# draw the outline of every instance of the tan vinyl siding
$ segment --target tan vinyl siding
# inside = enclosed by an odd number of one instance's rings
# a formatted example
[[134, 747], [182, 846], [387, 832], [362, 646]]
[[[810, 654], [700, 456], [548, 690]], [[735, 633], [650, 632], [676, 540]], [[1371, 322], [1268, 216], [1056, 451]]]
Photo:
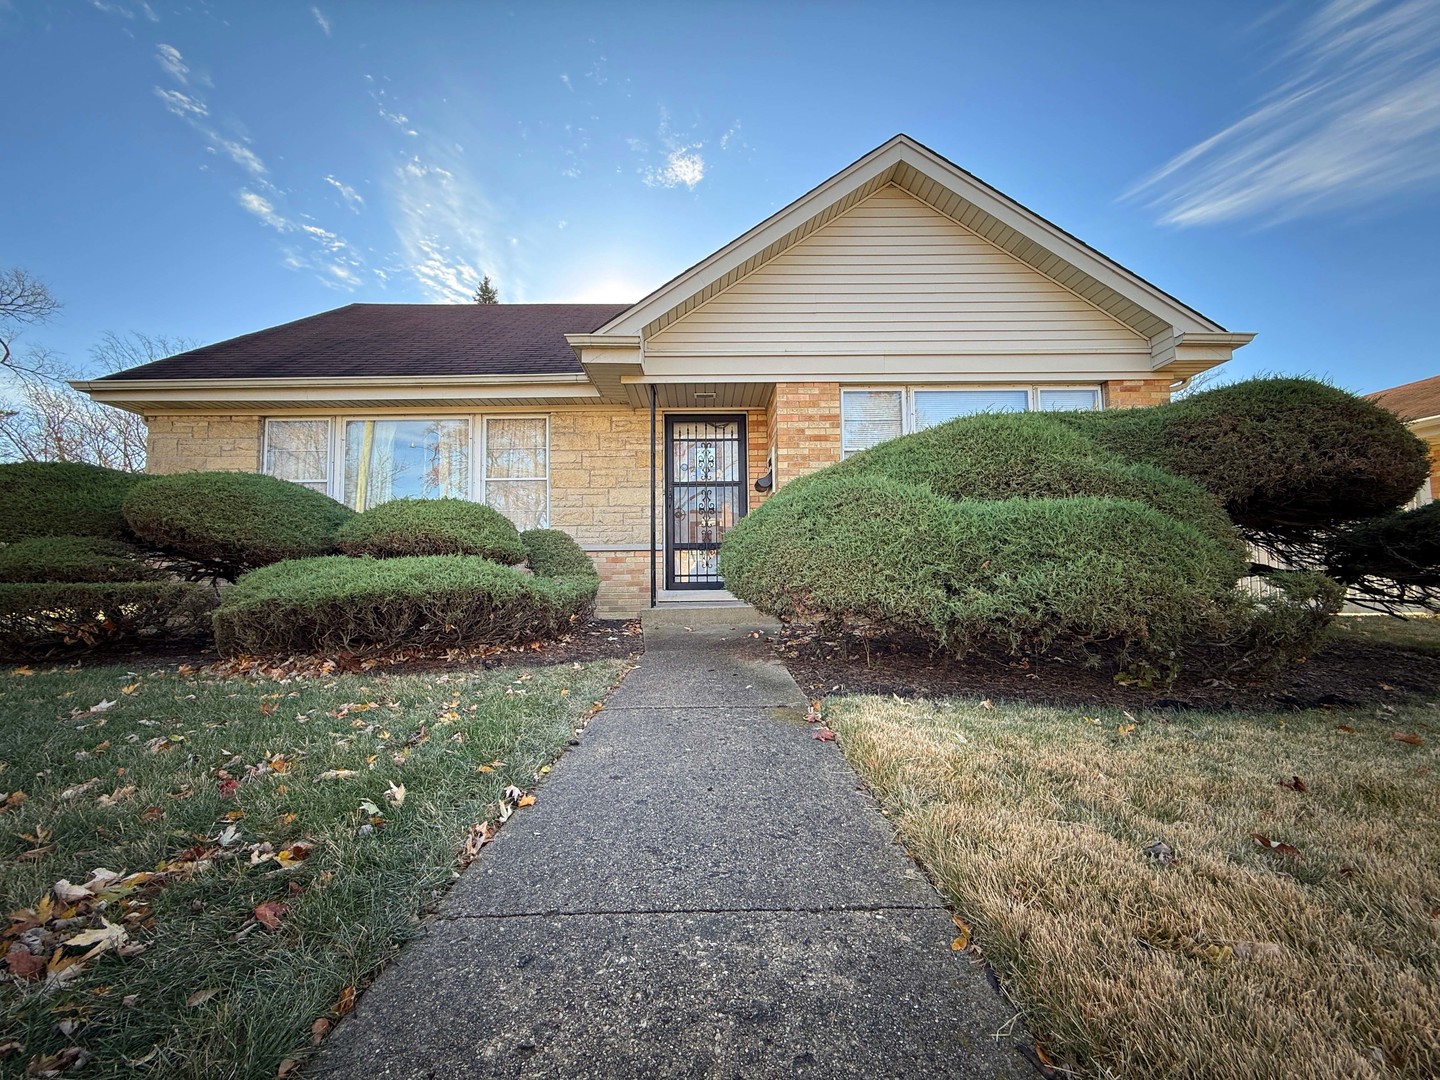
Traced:
[[646, 341], [647, 355], [930, 354], [1068, 352], [1149, 353], [1148, 341], [1056, 283], [893, 185], [881, 190]]

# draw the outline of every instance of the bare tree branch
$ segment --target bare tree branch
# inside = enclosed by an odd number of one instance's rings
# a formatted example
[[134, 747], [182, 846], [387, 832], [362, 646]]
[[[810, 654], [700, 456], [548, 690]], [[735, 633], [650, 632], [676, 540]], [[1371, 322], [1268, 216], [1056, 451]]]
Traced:
[[53, 317], [61, 306], [44, 283], [22, 268], [13, 268], [0, 271], [0, 367], [14, 366], [11, 345], [15, 331], [24, 326], [42, 323]]

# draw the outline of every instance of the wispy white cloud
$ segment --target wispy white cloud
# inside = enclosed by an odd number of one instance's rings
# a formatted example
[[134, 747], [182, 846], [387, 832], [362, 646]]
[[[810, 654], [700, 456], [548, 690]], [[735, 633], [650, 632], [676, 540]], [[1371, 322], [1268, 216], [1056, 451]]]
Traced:
[[324, 181], [336, 189], [345, 203], [353, 211], [358, 213], [364, 208], [364, 198], [352, 187], [340, 181], [333, 176], [327, 175]]
[[431, 300], [442, 302], [469, 302], [483, 273], [511, 287], [506, 291], [518, 300], [523, 290], [509, 273], [509, 259], [491, 238], [496, 230], [496, 214], [478, 185], [461, 165], [447, 161], [445, 166], [413, 154], [394, 168], [391, 192], [395, 229], [405, 266]]
[[243, 190], [236, 196], [241, 207], [262, 223], [279, 232], [285, 233], [292, 232], [295, 228], [294, 223], [278, 212], [271, 201], [258, 193], [248, 190]]
[[208, 108], [203, 101], [176, 90], [168, 90], [156, 86], [155, 93], [165, 105], [166, 109], [175, 115], [185, 119], [202, 119], [208, 116]]
[[311, 6], [311, 13], [317, 24], [327, 37], [331, 36], [332, 30], [332, 23], [325, 13], [317, 6]]
[[352, 290], [362, 284], [365, 261], [359, 252], [339, 234], [315, 224], [289, 217], [279, 209], [273, 199], [251, 189], [242, 189], [237, 196], [238, 204], [259, 222], [286, 238], [282, 251], [282, 265], [289, 269], [313, 271], [322, 283], [338, 289]]
[[180, 52], [176, 47], [161, 42], [157, 47], [157, 58], [162, 68], [176, 80], [183, 85], [188, 83], [191, 69], [184, 61]]
[[228, 156], [235, 163], [255, 177], [263, 177], [269, 171], [258, 155], [245, 144], [237, 140], [217, 136], [213, 136], [211, 151]]
[[561, 82], [565, 86], [567, 90], [575, 91], [568, 73], [562, 73], [559, 77]]
[[1143, 199], [1158, 211], [1161, 223], [1183, 227], [1246, 219], [1272, 223], [1322, 211], [1374, 202], [1440, 178], [1440, 5], [1430, 0], [1330, 0], [1303, 21], [1281, 61], [1286, 76], [1242, 118], [1182, 153], [1126, 191], [1124, 198]]
[[682, 184], [692, 190], [703, 180], [705, 173], [705, 162], [699, 151], [703, 144], [697, 143], [668, 152], [663, 166], [647, 170], [644, 174], [644, 182], [649, 186], [675, 187]]

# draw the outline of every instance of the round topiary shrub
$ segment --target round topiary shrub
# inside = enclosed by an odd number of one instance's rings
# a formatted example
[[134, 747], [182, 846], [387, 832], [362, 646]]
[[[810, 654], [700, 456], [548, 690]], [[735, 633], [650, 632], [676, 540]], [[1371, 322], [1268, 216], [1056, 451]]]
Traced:
[[784, 490], [735, 525], [722, 547], [720, 571], [731, 591], [763, 610], [792, 621], [867, 628], [889, 634], [919, 636], [958, 653], [976, 648], [1043, 649], [1061, 639], [1077, 644], [1107, 642], [1121, 657], [1170, 653], [1199, 628], [1220, 629], [1224, 605], [1246, 564], [1239, 552], [1154, 509], [1130, 500], [1097, 497], [952, 500], [924, 487], [881, 476], [855, 476], [837, 472]]
[[0, 583], [0, 655], [11, 657], [34, 657], [119, 641], [147, 641], [202, 638], [210, 632], [210, 616], [216, 602], [214, 590], [204, 584], [168, 580], [138, 581], [43, 583]]
[[598, 573], [591, 559], [574, 539], [562, 531], [555, 529], [532, 529], [519, 534], [528, 565], [534, 574], [543, 577], [557, 578], [566, 577], [598, 581]]
[[445, 498], [441, 499], [400, 499], [384, 503], [356, 515], [344, 523], [337, 536], [337, 547], [346, 554], [385, 557], [424, 555], [475, 555], [508, 565], [522, 562], [527, 555], [519, 534], [510, 520], [492, 507], [464, 499]]
[[234, 472], [198, 472], [152, 477], [137, 485], [124, 499], [123, 514], [132, 531], [145, 543], [189, 561], [207, 571], [232, 580], [244, 571], [279, 561], [327, 553], [335, 550], [336, 533], [354, 513], [326, 496], [300, 485], [261, 474]]
[[122, 542], [92, 537], [37, 537], [0, 547], [0, 582], [61, 583], [87, 583], [156, 580], [163, 575], [144, 562], [142, 553], [133, 546]]
[[[1015, 497], [1063, 497], [1089, 495], [1128, 499], [1152, 506], [1239, 550], [1240, 539], [1217, 499], [1194, 482], [1153, 466], [1131, 462], [1098, 445], [1095, 440], [1054, 413], [1023, 413], [1015, 414], [982, 414], [955, 419], [904, 437], [890, 440], [811, 476], [818, 478], [835, 475], [882, 476], [925, 487], [949, 499], [1005, 499]], [[807, 483], [802, 478], [787, 487]]]
[[217, 644], [223, 654], [288, 654], [413, 647], [458, 646], [526, 642], [553, 636], [592, 611], [599, 579], [593, 573], [555, 576], [528, 573], [475, 556], [405, 556], [382, 559], [330, 556], [282, 562], [245, 574], [224, 595], [213, 620]]
[[90, 536], [114, 539], [125, 539], [130, 535], [120, 509], [125, 496], [135, 485], [147, 479], [143, 474], [125, 472], [82, 463], [21, 462], [0, 464], [0, 542], [9, 543], [34, 537], [63, 536]]
[[1160, 407], [1067, 415], [1064, 421], [1128, 460], [1147, 463], [1191, 479], [1220, 499], [1235, 524], [1253, 538], [1305, 536], [1313, 530], [1379, 515], [1400, 507], [1412, 497], [1428, 473], [1427, 447], [1390, 411], [1342, 390], [1304, 378], [1264, 378], [1223, 386]]

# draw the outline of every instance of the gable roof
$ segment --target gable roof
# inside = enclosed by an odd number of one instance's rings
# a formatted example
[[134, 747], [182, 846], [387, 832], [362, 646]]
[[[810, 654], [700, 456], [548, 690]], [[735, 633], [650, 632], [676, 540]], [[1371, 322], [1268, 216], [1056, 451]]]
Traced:
[[133, 381], [210, 379], [229, 380], [446, 376], [579, 375], [584, 373], [564, 335], [594, 328], [626, 308], [616, 304], [382, 304], [356, 303], [162, 359], [94, 380], [95, 385]]
[[1411, 421], [1440, 417], [1440, 375], [1416, 381], [1366, 395], [1368, 399], [1395, 413], [1404, 420]]
[[595, 335], [650, 337], [887, 185], [899, 187], [1107, 313], [1145, 337], [1222, 334], [1247, 341], [1253, 335], [1231, 335], [1220, 325], [908, 136], [897, 135], [715, 253], [702, 260], [602, 326]]

